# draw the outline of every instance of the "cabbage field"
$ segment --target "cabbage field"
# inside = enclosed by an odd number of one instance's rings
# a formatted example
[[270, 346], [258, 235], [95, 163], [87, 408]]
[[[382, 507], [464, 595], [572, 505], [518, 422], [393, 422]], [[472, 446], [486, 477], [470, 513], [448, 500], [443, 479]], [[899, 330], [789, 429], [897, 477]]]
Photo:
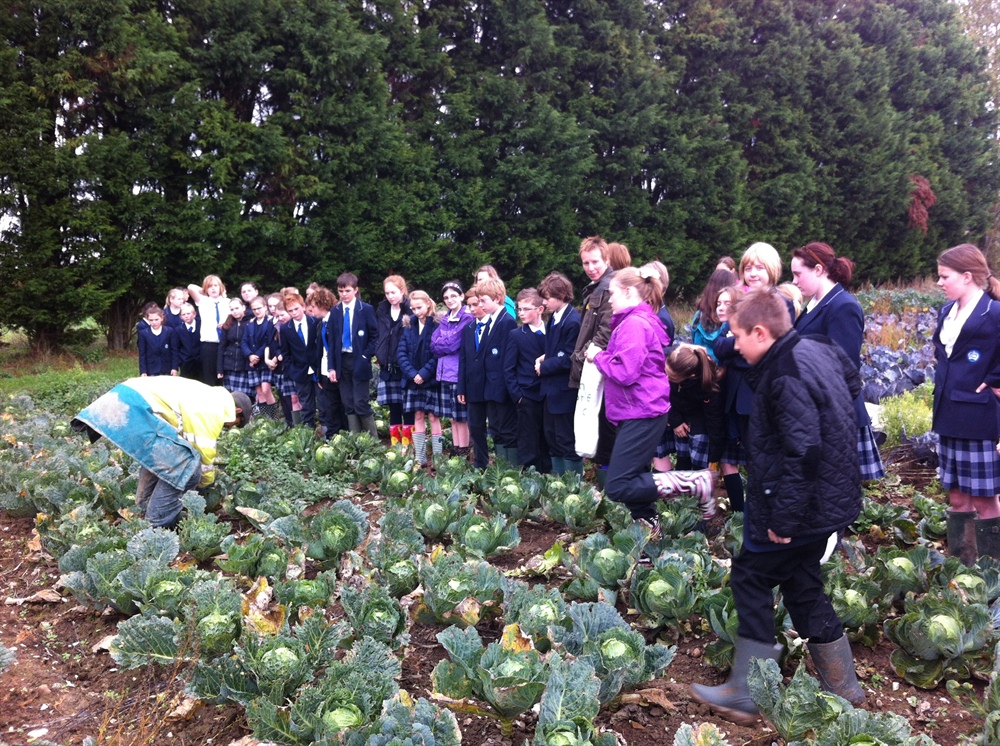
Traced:
[[861, 709], [819, 690], [809, 658], [779, 599], [773, 616], [783, 662], [753, 667], [751, 687], [765, 718], [756, 729], [729, 724], [689, 698], [689, 684], [722, 682], [731, 660], [736, 623], [727, 570], [741, 543], [741, 518], [720, 510], [707, 536], [693, 530], [699, 514], [693, 500], [660, 503], [663, 537], [656, 542], [620, 508], [577, 477], [522, 473], [501, 462], [480, 473], [458, 458], [442, 459], [428, 475], [401, 452], [365, 435], [338, 435], [329, 441], [264, 420], [222, 436], [217, 484], [185, 497], [186, 514], [176, 531], [154, 529], [133, 513], [137, 465], [104, 440], [91, 444], [68, 429], [71, 412], [46, 410], [25, 395], [0, 401], [0, 556], [5, 600], [0, 619], [0, 743], [386, 745], [508, 744], [542, 746], [701, 744], [1000, 744], [1000, 680], [995, 672], [1000, 590], [1000, 563], [988, 559], [971, 569], [943, 556], [944, 502], [934, 483], [894, 474], [868, 489], [862, 514], [826, 569], [828, 590], [853, 642], [857, 672], [869, 699]]

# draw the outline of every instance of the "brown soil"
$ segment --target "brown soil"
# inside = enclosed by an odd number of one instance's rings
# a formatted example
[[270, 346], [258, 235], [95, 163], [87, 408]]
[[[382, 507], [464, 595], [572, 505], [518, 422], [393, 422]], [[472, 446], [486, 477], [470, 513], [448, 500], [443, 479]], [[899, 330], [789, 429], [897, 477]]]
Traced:
[[[0, 610], [0, 641], [17, 653], [18, 662], [0, 677], [0, 743], [23, 744], [36, 737], [62, 744], [79, 744], [89, 734], [103, 744], [229, 744], [250, 734], [240, 707], [202, 705], [185, 714], [171, 713], [180, 701], [184, 672], [161, 669], [119, 672], [99, 641], [114, 633], [121, 616], [101, 614], [77, 605], [68, 593], [51, 602], [14, 603], [47, 589], [54, 589], [60, 573], [53, 559], [31, 548], [33, 521], [5, 518], [0, 530], [0, 588], [6, 601]], [[754, 727], [740, 727], [718, 718], [689, 697], [690, 682], [720, 683], [724, 676], [702, 661], [701, 651], [712, 638], [695, 619], [680, 639], [675, 658], [664, 677], [646, 685], [652, 692], [614, 712], [602, 712], [598, 723], [619, 733], [629, 746], [664, 746], [682, 723], [715, 722], [733, 744], [781, 744], [780, 738], [763, 722]], [[896, 712], [911, 721], [914, 734], [925, 733], [944, 746], [952, 745], [981, 730], [981, 723], [948, 697], [943, 686], [933, 691], [916, 690], [896, 676], [888, 662], [892, 644], [884, 640], [873, 650], [855, 645], [856, 666], [868, 695], [867, 709]], [[430, 697], [430, 673], [445, 653], [434, 637], [442, 628], [417, 624], [411, 629], [411, 642], [404, 661], [401, 685], [415, 697]], [[550, 548], [566, 529], [553, 524], [526, 522], [521, 525], [522, 543], [512, 552], [493, 561], [505, 571]], [[495, 721], [459, 715], [464, 744], [521, 744], [533, 736], [534, 716], [530, 714], [516, 723], [513, 739], [503, 739]], [[495, 623], [480, 630], [485, 639], [495, 639], [500, 632]]]

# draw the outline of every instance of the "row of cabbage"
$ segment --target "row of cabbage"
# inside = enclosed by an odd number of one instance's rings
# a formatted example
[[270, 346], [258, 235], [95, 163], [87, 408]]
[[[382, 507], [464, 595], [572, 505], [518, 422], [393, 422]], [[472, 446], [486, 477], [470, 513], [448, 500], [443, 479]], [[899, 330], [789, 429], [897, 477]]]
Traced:
[[[587, 484], [495, 466], [479, 474], [457, 459], [447, 460], [433, 478], [367, 436], [341, 436], [320, 444], [308, 433], [264, 422], [224, 437], [225, 473], [205, 495], [185, 495], [186, 515], [175, 533], [153, 528], [129, 512], [135, 487], [134, 465], [112, 448], [67, 437], [64, 419], [34, 410], [28, 399], [8, 403], [0, 446], [2, 508], [10, 513], [33, 514], [44, 548], [58, 560], [64, 587], [93, 609], [111, 608], [125, 615], [111, 653], [121, 667], [188, 662], [189, 690], [202, 699], [243, 704], [257, 737], [282, 743], [385, 743], [420, 732], [423, 743], [451, 743], [460, 737], [453, 718], [438, 707], [495, 716], [509, 735], [515, 719], [536, 708], [535, 744], [610, 743], [616, 739], [593, 724], [602, 707], [615, 707], [622, 693], [666, 671], [680, 635], [713, 633], [704, 655], [710, 664], [726, 670], [731, 660], [737, 624], [724, 559], [739, 550], [740, 524], [735, 518], [713, 542], [690, 530], [697, 520], [696, 505], [683, 501], [662, 505], [663, 538], [658, 542]], [[1000, 568], [991, 563], [969, 570], [929, 549], [942, 530], [941, 505], [921, 497], [919, 520], [870, 500], [857, 528], [890, 535], [895, 541], [869, 557], [860, 541], [848, 541], [848, 557], [829, 566], [828, 588], [853, 640], [874, 646], [884, 632], [898, 647], [892, 658], [898, 673], [916, 686], [933, 687], [950, 677], [949, 689], [970, 707], [966, 678], [991, 676]], [[761, 674], [762, 707], [786, 739], [822, 743], [832, 728], [879, 733], [885, 743], [917, 743], [901, 718], [858, 710], [829, 695], [827, 709], [783, 719], [781, 708], [803, 699], [794, 687], [806, 679], [802, 666], [788, 690]], [[414, 702], [397, 685], [413, 622], [442, 626], [437, 638], [448, 655], [433, 672], [434, 702]], [[518, 524], [525, 519], [553, 521], [566, 530], [549, 551], [504, 574], [488, 560], [509, 553], [520, 541]], [[789, 661], [801, 656], [803, 647], [779, 601], [774, 622]], [[380, 486], [379, 523], [369, 524], [367, 484]], [[712, 729], [685, 728], [676, 737], [707, 740]], [[662, 639], [649, 646], [644, 635], [657, 631]]]

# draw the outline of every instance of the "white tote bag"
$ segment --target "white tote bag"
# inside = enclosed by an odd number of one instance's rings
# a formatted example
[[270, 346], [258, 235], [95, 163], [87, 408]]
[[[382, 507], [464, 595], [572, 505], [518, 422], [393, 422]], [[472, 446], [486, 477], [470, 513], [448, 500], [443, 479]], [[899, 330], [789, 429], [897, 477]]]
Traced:
[[575, 445], [577, 453], [580, 457], [591, 458], [596, 454], [599, 432], [599, 413], [603, 398], [604, 379], [597, 367], [591, 361], [585, 361], [582, 370], [574, 418], [575, 438]]

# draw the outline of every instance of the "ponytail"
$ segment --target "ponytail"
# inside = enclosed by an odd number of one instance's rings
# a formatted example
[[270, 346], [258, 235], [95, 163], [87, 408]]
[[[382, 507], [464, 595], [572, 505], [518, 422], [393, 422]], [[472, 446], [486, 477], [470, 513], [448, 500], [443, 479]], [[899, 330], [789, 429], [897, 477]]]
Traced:
[[670, 354], [667, 360], [667, 374], [672, 383], [677, 383], [692, 378], [697, 380], [702, 391], [706, 393], [711, 393], [719, 390], [718, 373], [714, 363], [703, 346], [683, 343], [674, 349]]
[[613, 281], [623, 288], [630, 287], [635, 289], [643, 301], [650, 305], [654, 312], [659, 311], [663, 304], [664, 289], [658, 272], [654, 269], [645, 266], [640, 269], [627, 267], [615, 273]]

